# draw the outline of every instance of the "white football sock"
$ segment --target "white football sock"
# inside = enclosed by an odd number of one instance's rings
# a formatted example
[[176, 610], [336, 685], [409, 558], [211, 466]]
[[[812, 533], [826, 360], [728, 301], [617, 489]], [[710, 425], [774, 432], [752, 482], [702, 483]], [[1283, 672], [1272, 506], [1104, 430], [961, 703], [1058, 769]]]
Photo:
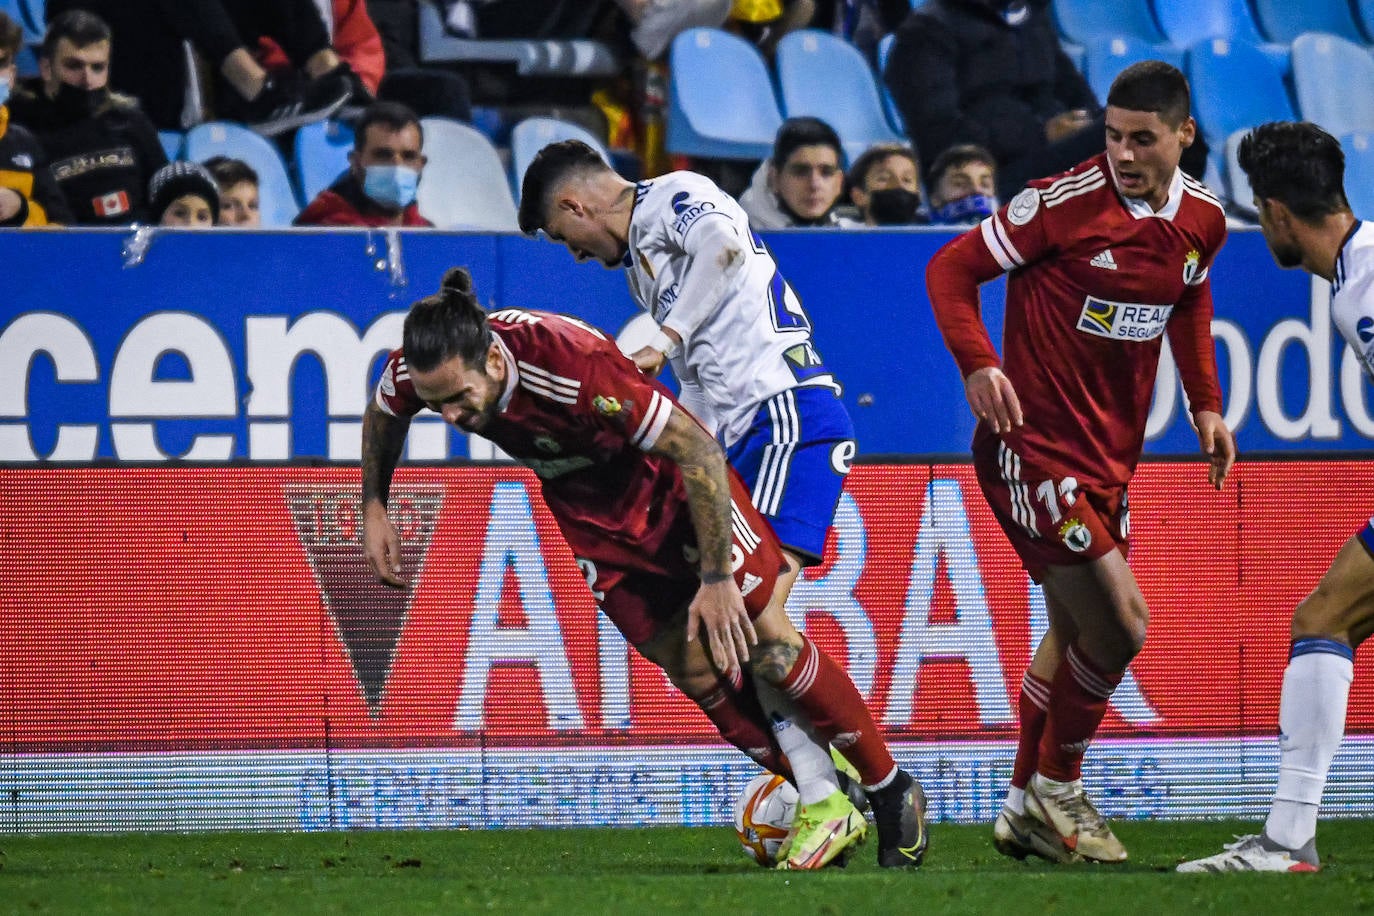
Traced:
[[839, 790], [834, 762], [831, 757], [828, 745], [820, 741], [811, 731], [803, 716], [783, 694], [772, 686], [756, 679], [755, 683], [762, 706], [769, 716], [775, 736], [792, 769], [801, 804], [808, 805], [822, 801]]
[[1275, 842], [1292, 849], [1300, 848], [1315, 835], [1318, 809], [1331, 762], [1342, 741], [1350, 685], [1353, 679], [1352, 658], [1326, 651], [1314, 651], [1293, 656], [1284, 674], [1280, 710], [1280, 762], [1278, 783], [1274, 801], [1265, 824], [1265, 833]]
[[1004, 804], [1004, 808], [1019, 816], [1025, 815], [1024, 800], [1025, 789], [1013, 786], [1009, 786]]

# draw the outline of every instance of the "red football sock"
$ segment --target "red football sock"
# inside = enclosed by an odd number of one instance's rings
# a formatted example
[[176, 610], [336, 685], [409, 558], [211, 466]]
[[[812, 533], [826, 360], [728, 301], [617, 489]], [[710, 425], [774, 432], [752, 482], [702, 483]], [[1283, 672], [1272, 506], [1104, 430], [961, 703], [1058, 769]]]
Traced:
[[1104, 717], [1108, 701], [1125, 672], [1104, 672], [1087, 659], [1077, 645], [1069, 645], [1051, 684], [1049, 710], [1039, 750], [1038, 772], [1049, 779], [1065, 782], [1080, 778], [1083, 754]]
[[856, 768], [864, 785], [873, 787], [892, 776], [896, 765], [863, 699], [844, 670], [803, 635], [801, 651], [791, 670], [778, 685], [809, 718], [818, 735], [838, 749]]
[[777, 742], [766, 714], [762, 708], [751, 681], [747, 678], [737, 684], [721, 679], [716, 690], [696, 702], [725, 739], [768, 770], [794, 783], [791, 769]]
[[1039, 759], [1039, 748], [1047, 718], [1051, 683], [1028, 671], [1023, 676], [1022, 687], [1018, 702], [1019, 726], [1018, 743], [1010, 785], [1024, 790], [1030, 778], [1036, 771]]

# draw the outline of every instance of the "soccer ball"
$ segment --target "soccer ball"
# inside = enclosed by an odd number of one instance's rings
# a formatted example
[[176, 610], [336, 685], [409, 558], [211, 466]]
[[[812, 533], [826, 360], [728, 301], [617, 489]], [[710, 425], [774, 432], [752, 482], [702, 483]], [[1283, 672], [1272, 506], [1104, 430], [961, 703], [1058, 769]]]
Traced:
[[762, 867], [775, 867], [778, 851], [792, 824], [799, 800], [798, 791], [781, 776], [766, 772], [754, 777], [745, 787], [734, 805], [734, 826], [744, 853]]

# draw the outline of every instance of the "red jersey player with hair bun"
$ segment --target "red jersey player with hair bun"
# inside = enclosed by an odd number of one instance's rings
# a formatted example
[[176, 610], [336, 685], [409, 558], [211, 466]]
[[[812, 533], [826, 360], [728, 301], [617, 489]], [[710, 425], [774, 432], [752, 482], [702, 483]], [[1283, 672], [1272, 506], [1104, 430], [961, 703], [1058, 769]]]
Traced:
[[[1128, 853], [1084, 793], [1080, 781], [1082, 756], [1102, 720], [1108, 700], [1145, 638], [1149, 610], [1126, 560], [1128, 529], [1127, 485], [1139, 460], [1162, 342], [1166, 333], [1182, 378], [1213, 486], [1220, 488], [1235, 457], [1234, 439], [1220, 416], [1222, 405], [1211, 335], [1210, 267], [1227, 234], [1222, 206], [1208, 189], [1179, 170], [1180, 153], [1195, 139], [1188, 84], [1176, 67], [1148, 60], [1123, 70], [1111, 86], [1106, 112], [1106, 152], [1057, 177], [1034, 181], [997, 213], [941, 249], [927, 267], [927, 286], [937, 322], [965, 380], [967, 398], [979, 422], [973, 442], [974, 466], [986, 499], [1028, 571], [1043, 586], [1050, 625], [1022, 682], [1018, 747], [1008, 799], [993, 831], [998, 851], [1020, 858], [1033, 854], [1054, 861], [1124, 862]], [[979, 315], [978, 286], [1008, 273], [1003, 354], [1000, 358]]]

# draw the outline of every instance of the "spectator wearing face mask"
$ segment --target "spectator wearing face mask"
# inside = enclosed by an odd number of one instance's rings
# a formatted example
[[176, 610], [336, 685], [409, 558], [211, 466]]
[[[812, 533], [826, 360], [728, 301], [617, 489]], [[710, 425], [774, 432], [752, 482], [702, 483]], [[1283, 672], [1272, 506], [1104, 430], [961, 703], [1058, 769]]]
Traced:
[[823, 121], [813, 117], [796, 117], [785, 120], [776, 134], [772, 156], [759, 165], [749, 186], [739, 200], [754, 229], [770, 229], [790, 227], [834, 227], [840, 224], [834, 209], [841, 199], [844, 182], [843, 149], [835, 130]]
[[7, 104], [17, 75], [17, 56], [22, 46], [22, 28], [4, 13], [0, 11], [0, 227], [31, 227], [70, 222], [70, 217], [64, 201], [44, 163], [44, 155], [38, 140], [25, 128], [11, 122]]
[[859, 215], [858, 222], [842, 221], [845, 225], [879, 226], [920, 224], [927, 221], [920, 208], [922, 202], [919, 181], [919, 164], [915, 153], [909, 146], [895, 143], [881, 143], [871, 147], [856, 159], [847, 177], [849, 196]]
[[976, 223], [996, 212], [1000, 205], [996, 194], [997, 180], [997, 166], [993, 155], [982, 147], [972, 144], [961, 144], [945, 149], [931, 166], [929, 179], [931, 223], [947, 225], [964, 225]]
[[375, 227], [392, 226], [427, 227], [433, 224], [419, 213], [415, 201], [426, 158], [422, 153], [423, 136], [418, 117], [406, 106], [393, 102], [377, 102], [367, 108], [356, 126], [354, 148], [349, 154], [350, 169], [329, 188], [319, 194], [297, 217], [294, 225], [357, 226]]
[[40, 79], [32, 92], [15, 93], [10, 104], [12, 117], [35, 133], [46, 154], [49, 172], [57, 185], [76, 224], [124, 225], [147, 220], [146, 192], [152, 175], [168, 162], [154, 126], [132, 98], [114, 93], [109, 89], [111, 32], [102, 19], [84, 10], [74, 10], [58, 16], [47, 29], [39, 55]]

